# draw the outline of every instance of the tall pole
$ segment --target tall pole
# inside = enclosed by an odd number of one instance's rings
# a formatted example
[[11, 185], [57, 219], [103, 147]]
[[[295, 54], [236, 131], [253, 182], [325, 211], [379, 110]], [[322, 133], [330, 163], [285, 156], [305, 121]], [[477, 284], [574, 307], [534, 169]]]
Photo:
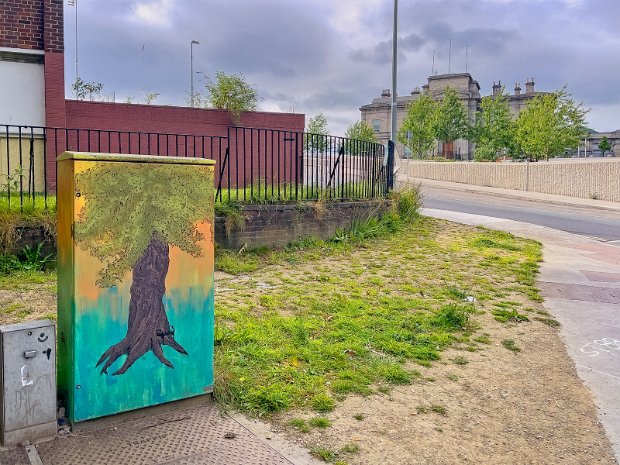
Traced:
[[450, 38], [449, 45], [449, 65], [448, 74], [452, 73], [451, 72], [451, 40]]
[[79, 77], [78, 66], [78, 0], [68, 0], [68, 5], [75, 7], [75, 82], [77, 82]]
[[465, 68], [466, 74], [468, 71], [468, 54], [469, 44], [467, 44], [466, 47], [466, 59]]
[[393, 47], [392, 70], [392, 91], [391, 114], [391, 128], [390, 141], [391, 139], [394, 143], [396, 139], [397, 123], [397, 103], [396, 99], [397, 95], [397, 29], [398, 7], [398, 0], [394, 0], [394, 13], [393, 36]]
[[199, 42], [195, 40], [192, 40], [190, 44], [190, 72], [191, 76], [190, 83], [190, 102], [192, 109], [194, 106], [194, 82], [193, 61], [193, 47], [195, 44], [199, 44]]

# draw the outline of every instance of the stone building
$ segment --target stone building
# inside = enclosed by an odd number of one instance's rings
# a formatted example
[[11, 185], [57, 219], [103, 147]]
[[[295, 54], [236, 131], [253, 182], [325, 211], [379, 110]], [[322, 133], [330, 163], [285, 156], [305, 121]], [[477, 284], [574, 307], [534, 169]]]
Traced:
[[[435, 100], [443, 99], [447, 86], [455, 89], [464, 106], [471, 121], [473, 122], [481, 101], [480, 85], [468, 72], [429, 76], [428, 81], [421, 90], [417, 87], [407, 96], [397, 97], [397, 126], [399, 130], [406, 113], [408, 104], [417, 99], [421, 92], [429, 92]], [[367, 122], [375, 131], [380, 141], [386, 143], [389, 138], [391, 125], [391, 94], [389, 90], [384, 90], [380, 97], [374, 98], [370, 104], [365, 105], [360, 108], [362, 120]], [[512, 115], [516, 117], [529, 101], [535, 97], [547, 93], [535, 91], [535, 84], [533, 78], [526, 80], [524, 94], [519, 83], [515, 84], [514, 94], [507, 94]], [[451, 142], [438, 142], [432, 154], [440, 154], [450, 158], [469, 159], [473, 158], [474, 144], [463, 139]], [[411, 151], [402, 144], [396, 143], [397, 150], [405, 157], [410, 157]], [[504, 87], [501, 82], [493, 84], [491, 95], [498, 95]]]

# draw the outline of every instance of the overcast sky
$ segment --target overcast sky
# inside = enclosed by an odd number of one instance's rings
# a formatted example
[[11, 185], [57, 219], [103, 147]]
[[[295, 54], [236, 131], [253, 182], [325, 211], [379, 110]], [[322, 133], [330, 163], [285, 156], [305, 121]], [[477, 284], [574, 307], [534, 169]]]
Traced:
[[[200, 41], [194, 48], [195, 89], [204, 88], [204, 76], [213, 77], [215, 70], [244, 74], [263, 99], [259, 108], [268, 111], [293, 111], [310, 117], [322, 111], [328, 119], [330, 134], [343, 134], [349, 124], [360, 119], [359, 108], [391, 86], [392, 0], [78, 0], [79, 75], [85, 80], [104, 83], [103, 94], [123, 102], [129, 95], [142, 102], [147, 92], [159, 92], [158, 104], [184, 105], [190, 86], [190, 40]], [[589, 126], [600, 131], [620, 129], [620, 0], [399, 0], [399, 46], [398, 95], [405, 95], [424, 83], [431, 72], [433, 51], [437, 73], [448, 73], [448, 41], [452, 41], [451, 72], [464, 72], [466, 44], [469, 51], [468, 70], [481, 86], [482, 95], [490, 95], [493, 82], [500, 80], [512, 94], [515, 82], [520, 82], [523, 89], [526, 77], [534, 77], [537, 90], [554, 90], [566, 85], [577, 101], [592, 109], [588, 116]], [[67, 96], [75, 76], [75, 8], [65, 4], [65, 31]]]

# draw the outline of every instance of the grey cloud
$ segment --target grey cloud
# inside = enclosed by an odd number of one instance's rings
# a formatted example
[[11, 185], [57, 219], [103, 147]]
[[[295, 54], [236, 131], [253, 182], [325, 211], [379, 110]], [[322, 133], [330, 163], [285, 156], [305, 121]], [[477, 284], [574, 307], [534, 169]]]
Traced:
[[[392, 39], [380, 42], [376, 46], [369, 50], [360, 49], [349, 52], [349, 58], [355, 62], [363, 62], [375, 64], [383, 64], [390, 63], [392, 58]], [[399, 59], [406, 60], [407, 56], [406, 52], [418, 52], [427, 41], [415, 33], [411, 33], [403, 37], [399, 37], [398, 43], [399, 49]]]

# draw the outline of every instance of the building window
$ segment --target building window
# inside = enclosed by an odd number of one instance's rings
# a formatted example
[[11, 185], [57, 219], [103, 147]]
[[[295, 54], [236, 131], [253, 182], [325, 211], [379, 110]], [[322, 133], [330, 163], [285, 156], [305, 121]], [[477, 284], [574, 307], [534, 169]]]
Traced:
[[381, 120], [379, 119], [373, 119], [372, 122], [372, 126], [373, 130], [377, 133], [380, 132], [381, 128]]

